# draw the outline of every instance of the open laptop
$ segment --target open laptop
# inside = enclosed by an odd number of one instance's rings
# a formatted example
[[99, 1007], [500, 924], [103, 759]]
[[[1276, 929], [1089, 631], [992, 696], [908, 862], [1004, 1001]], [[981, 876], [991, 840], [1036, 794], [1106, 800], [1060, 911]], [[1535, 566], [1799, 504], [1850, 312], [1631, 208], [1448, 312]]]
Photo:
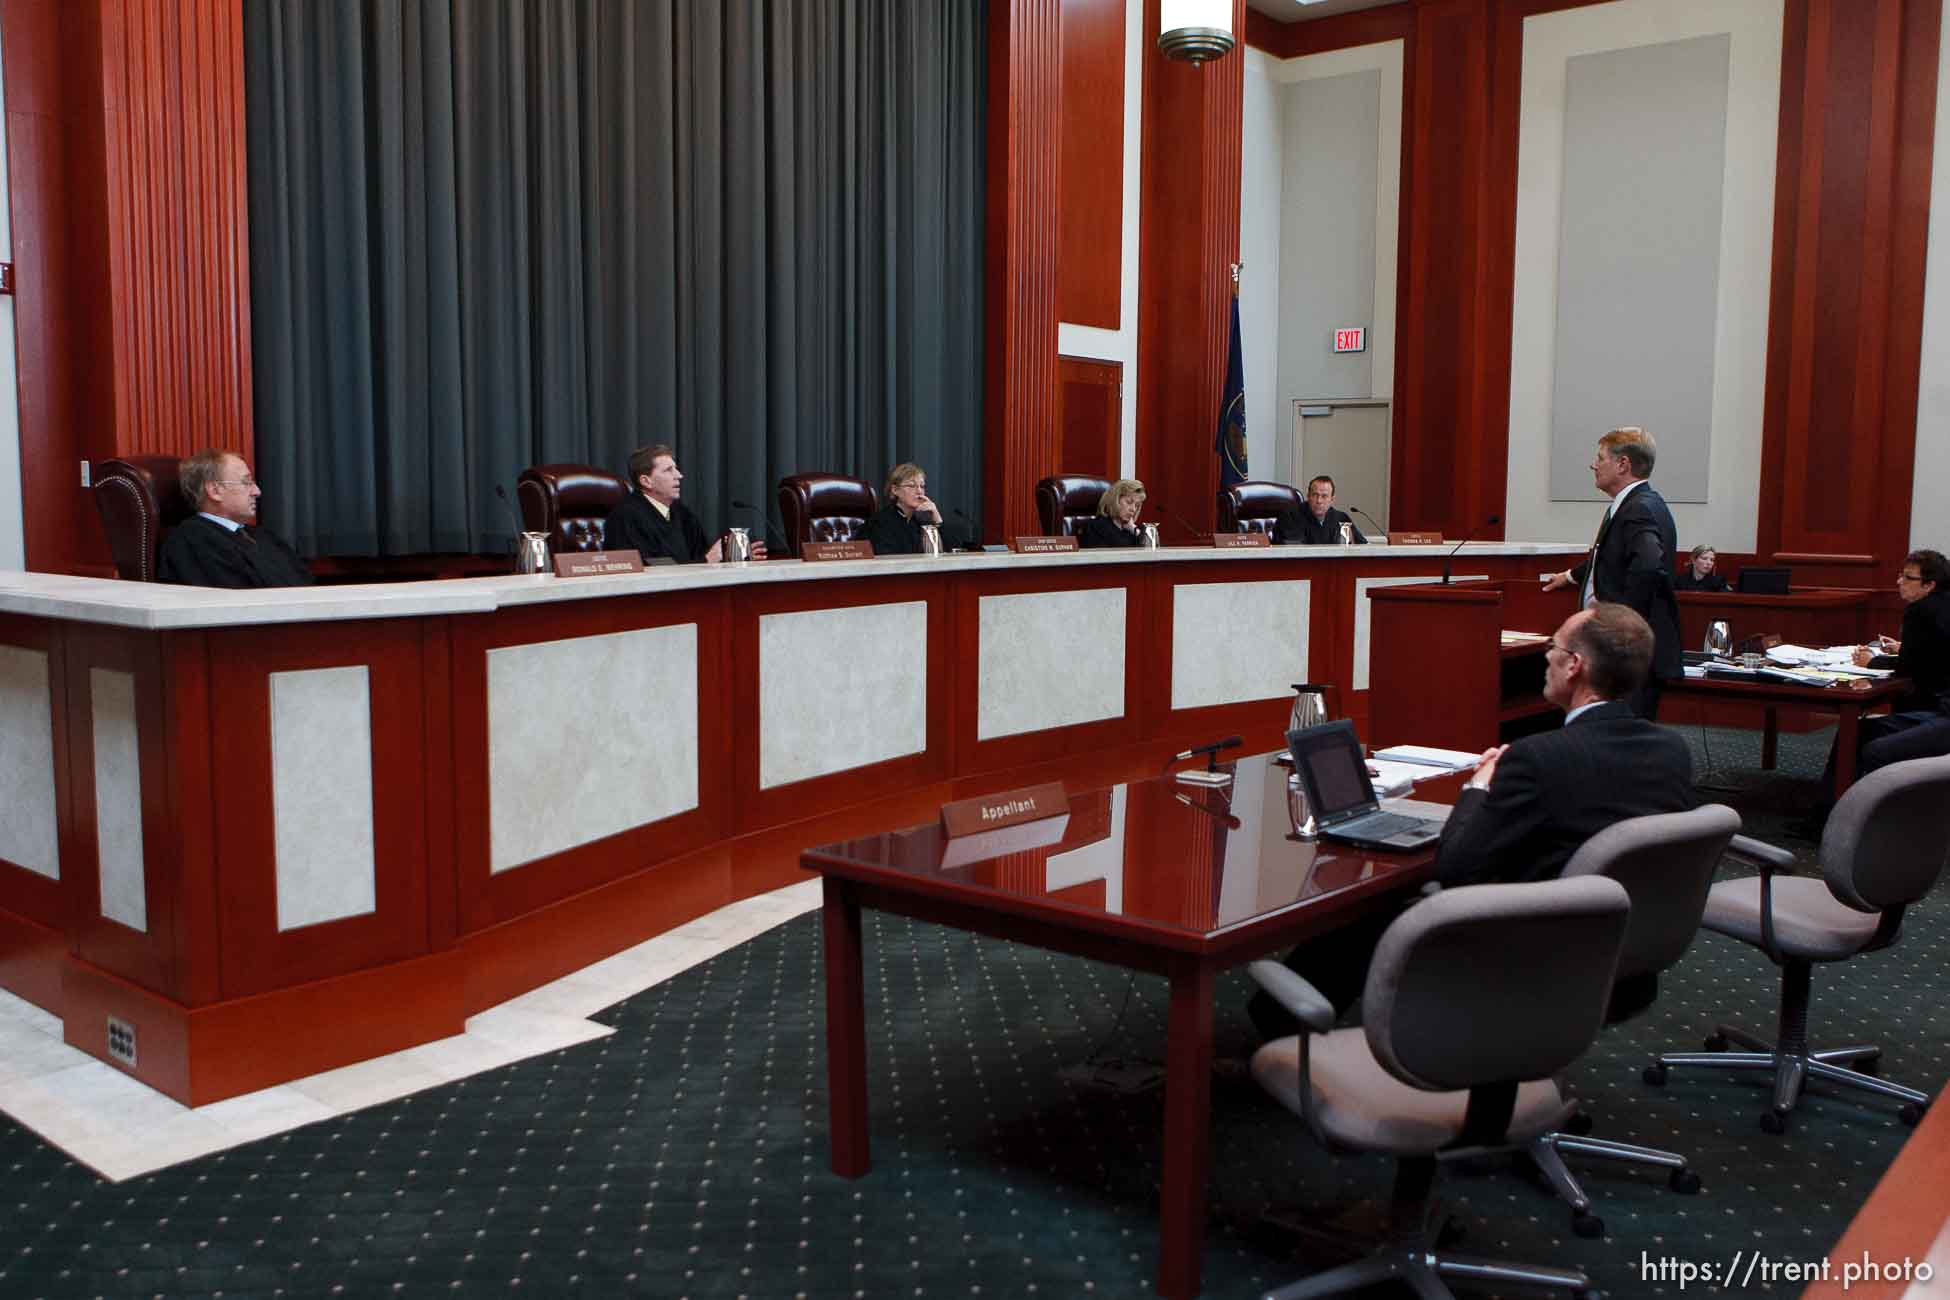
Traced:
[[1398, 851], [1418, 849], [1439, 838], [1443, 822], [1382, 811], [1368, 774], [1365, 758], [1352, 722], [1343, 720], [1287, 732], [1289, 748], [1321, 838], [1356, 846]]

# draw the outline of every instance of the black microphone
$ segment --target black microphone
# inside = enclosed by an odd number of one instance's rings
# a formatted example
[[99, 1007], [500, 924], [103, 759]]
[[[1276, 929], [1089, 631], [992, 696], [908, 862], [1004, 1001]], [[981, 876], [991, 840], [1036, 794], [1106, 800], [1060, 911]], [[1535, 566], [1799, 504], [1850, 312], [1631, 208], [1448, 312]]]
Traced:
[[733, 497], [729, 503], [733, 508], [747, 511], [759, 518], [764, 525], [768, 541], [776, 536], [780, 545], [784, 547], [785, 529], [779, 526], [769, 510], [763, 511], [750, 502]]
[[1375, 527], [1377, 535], [1386, 535], [1386, 531], [1370, 514], [1358, 507], [1348, 506], [1349, 513], [1360, 515]]
[[508, 512], [515, 529], [511, 538], [511, 548], [519, 546], [521, 537], [526, 530], [525, 526], [509, 497], [503, 485], [497, 483], [494, 488], [494, 492]]
[[969, 529], [969, 536], [962, 548], [968, 551], [981, 551], [985, 549], [984, 536], [980, 523], [958, 508], [951, 508], [951, 513]]
[[1202, 530], [1195, 527], [1179, 513], [1167, 505], [1159, 502], [1159, 509], [1186, 530], [1195, 540], [1201, 537], [1209, 537], [1213, 534], [1211, 530]]
[[1208, 771], [1216, 770], [1216, 754], [1222, 750], [1241, 746], [1243, 742], [1240, 736], [1235, 735], [1201, 746], [1192, 748], [1175, 754], [1167, 761], [1167, 765], [1203, 754], [1208, 757]]
[[1442, 584], [1448, 586], [1451, 582], [1451, 560], [1482, 528], [1499, 524], [1501, 520], [1500, 515], [1493, 514], [1482, 524], [1473, 527], [1457, 546], [1444, 557], [1443, 565]]

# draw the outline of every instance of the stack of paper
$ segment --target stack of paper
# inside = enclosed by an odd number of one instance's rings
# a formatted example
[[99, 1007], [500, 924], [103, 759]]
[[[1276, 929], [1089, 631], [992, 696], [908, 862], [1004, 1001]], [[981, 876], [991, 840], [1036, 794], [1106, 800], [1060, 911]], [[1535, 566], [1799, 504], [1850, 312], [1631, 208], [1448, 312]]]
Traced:
[[1480, 753], [1413, 745], [1401, 745], [1375, 752], [1374, 759], [1426, 768], [1434, 768], [1446, 771], [1457, 771], [1473, 769], [1479, 763]]

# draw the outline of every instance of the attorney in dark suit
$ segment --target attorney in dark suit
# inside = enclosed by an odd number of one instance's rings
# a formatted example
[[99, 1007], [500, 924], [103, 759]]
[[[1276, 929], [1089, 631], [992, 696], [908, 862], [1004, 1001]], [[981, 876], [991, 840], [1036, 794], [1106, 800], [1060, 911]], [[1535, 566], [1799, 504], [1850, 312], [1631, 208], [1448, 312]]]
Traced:
[[1348, 514], [1335, 508], [1336, 486], [1332, 476], [1320, 475], [1309, 481], [1304, 505], [1293, 507], [1282, 513], [1276, 521], [1272, 541], [1281, 544], [1341, 544], [1340, 529], [1343, 524], [1349, 526], [1354, 544], [1366, 544], [1366, 538], [1353, 524]]
[[[1436, 859], [1436, 877], [1446, 885], [1554, 879], [1581, 845], [1597, 832], [1627, 817], [1690, 810], [1696, 803], [1690, 751], [1680, 736], [1636, 715], [1623, 700], [1640, 686], [1652, 660], [1654, 638], [1647, 622], [1623, 604], [1601, 603], [1573, 614], [1557, 631], [1546, 650], [1545, 698], [1566, 711], [1565, 727], [1486, 751], [1445, 824]], [[1375, 945], [1393, 917], [1384, 911], [1297, 947], [1286, 961], [1343, 1011], [1359, 997]], [[1290, 1017], [1270, 997], [1258, 993], [1247, 1007], [1256, 1025], [1268, 1039], [1294, 1032]]]
[[1729, 585], [1724, 577], [1716, 573], [1717, 553], [1711, 545], [1703, 543], [1693, 548], [1688, 564], [1679, 573], [1673, 583], [1675, 591], [1729, 592]]
[[1119, 547], [1136, 547], [1142, 542], [1137, 522], [1147, 496], [1143, 484], [1135, 479], [1119, 479], [1101, 495], [1098, 514], [1087, 521], [1076, 531], [1081, 548]]
[[1647, 721], [1656, 717], [1661, 680], [1679, 677], [1683, 672], [1677, 603], [1672, 590], [1677, 528], [1662, 496], [1647, 482], [1656, 459], [1656, 440], [1642, 428], [1624, 427], [1607, 432], [1599, 441], [1592, 467], [1595, 485], [1612, 499], [1590, 553], [1580, 565], [1544, 580], [1544, 590], [1578, 587], [1584, 607], [1598, 601], [1625, 603], [1645, 618], [1655, 635], [1651, 675], [1630, 702]]
[[158, 563], [159, 582], [236, 589], [310, 585], [315, 581], [306, 564], [287, 543], [270, 531], [255, 526], [261, 491], [244, 459], [221, 449], [207, 449], [185, 459], [179, 467], [179, 486], [196, 512], [173, 529], [162, 545]]
[[[669, 445], [658, 443], [636, 449], [629, 458], [628, 471], [633, 489], [611, 512], [605, 523], [605, 548], [612, 550], [636, 549], [646, 563], [662, 557], [681, 564], [722, 562], [723, 541], [708, 539], [701, 522], [680, 500], [684, 476]], [[754, 540], [752, 547], [753, 559], [765, 559], [764, 543]]]
[[[1909, 692], [1894, 703], [1888, 716], [1862, 718], [1858, 733], [1858, 775], [1865, 775], [1893, 762], [1950, 754], [1950, 561], [1941, 552], [1926, 549], [1909, 552], [1897, 577], [1897, 593], [1904, 605], [1900, 639], [1880, 635], [1872, 646], [1857, 647], [1853, 659], [1860, 666], [1892, 669], [1910, 682]], [[1833, 799], [1833, 747], [1823, 782], [1829, 798]]]

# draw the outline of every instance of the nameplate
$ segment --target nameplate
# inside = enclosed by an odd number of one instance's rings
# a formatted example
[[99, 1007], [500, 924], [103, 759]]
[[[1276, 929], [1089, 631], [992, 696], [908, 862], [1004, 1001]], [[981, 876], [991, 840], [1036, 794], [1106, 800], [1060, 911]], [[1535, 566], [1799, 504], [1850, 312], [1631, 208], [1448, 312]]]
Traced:
[[1017, 536], [1011, 545], [1016, 553], [1051, 553], [1076, 551], [1080, 544], [1075, 536], [1040, 536]]
[[944, 804], [940, 814], [942, 826], [949, 839], [1068, 813], [1069, 805], [1062, 783], [1048, 783]]
[[1392, 530], [1387, 534], [1389, 545], [1440, 545], [1444, 541], [1441, 532], [1407, 531], [1398, 531]]
[[862, 538], [844, 541], [804, 542], [801, 548], [801, 558], [807, 562], [872, 559], [875, 554], [872, 544]]
[[1269, 546], [1271, 542], [1270, 536], [1264, 532], [1222, 533], [1212, 534], [1212, 545], [1218, 549], [1252, 548]]
[[552, 558], [557, 577], [580, 577], [643, 572], [644, 565], [640, 552], [633, 549], [610, 551], [557, 553]]

